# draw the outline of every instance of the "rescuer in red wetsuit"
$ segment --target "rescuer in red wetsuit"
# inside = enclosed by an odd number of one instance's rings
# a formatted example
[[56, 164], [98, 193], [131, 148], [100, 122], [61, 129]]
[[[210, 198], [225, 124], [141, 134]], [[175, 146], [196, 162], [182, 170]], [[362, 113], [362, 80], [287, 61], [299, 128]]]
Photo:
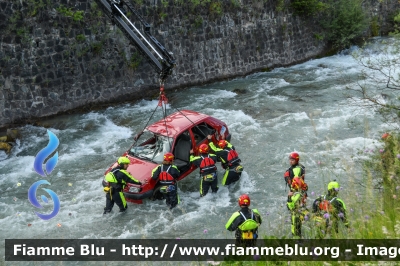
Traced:
[[211, 187], [213, 193], [217, 193], [218, 189], [217, 166], [216, 168], [217, 156], [214, 154], [209, 154], [209, 148], [207, 144], [200, 144], [199, 149], [200, 156], [193, 156], [194, 151], [190, 149], [190, 162], [196, 166], [200, 168], [200, 175], [201, 179], [200, 186], [200, 195], [201, 197], [205, 196], [208, 192], [209, 188]]
[[212, 141], [212, 136], [208, 134], [209, 145], [210, 149], [217, 155], [221, 164], [225, 171], [222, 181], [222, 185], [228, 185], [235, 182], [239, 180], [241, 176], [244, 167], [240, 165], [241, 161], [233, 145], [225, 140], [219, 140], [217, 148]]
[[305, 169], [304, 165], [300, 164], [299, 161], [300, 157], [298, 153], [294, 152], [292, 152], [291, 154], [290, 152], [289, 159], [290, 167], [288, 168], [284, 174], [284, 178], [287, 183], [289, 186], [290, 188], [293, 178], [295, 177], [299, 177], [303, 179], [304, 182], [305, 178]]
[[173, 209], [179, 202], [179, 197], [177, 191], [177, 184], [176, 179], [180, 176], [180, 172], [177, 167], [178, 166], [173, 165], [174, 156], [171, 152], [164, 153], [164, 159], [162, 163], [152, 170], [152, 179], [158, 179], [161, 186], [160, 188], [160, 192], [163, 193], [166, 199], [166, 203], [169, 209]]
[[305, 169], [304, 165], [300, 164], [299, 161], [300, 157], [298, 153], [296, 152], [291, 152], [289, 156], [289, 162], [291, 166], [288, 168], [284, 174], [284, 177], [285, 181], [289, 187], [290, 189], [292, 184], [292, 180], [296, 177], [298, 177], [302, 179], [305, 185], [305, 186], [302, 187], [302, 192], [303, 196], [302, 201], [303, 204], [306, 204], [308, 186], [305, 182]]

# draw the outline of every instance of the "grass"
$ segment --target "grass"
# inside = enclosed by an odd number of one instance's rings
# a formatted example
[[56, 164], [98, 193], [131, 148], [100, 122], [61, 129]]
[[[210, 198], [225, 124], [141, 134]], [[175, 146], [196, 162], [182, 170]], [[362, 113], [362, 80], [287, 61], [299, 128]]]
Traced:
[[[339, 225], [339, 233], [336, 235], [327, 235], [324, 239], [398, 239], [400, 236], [400, 222], [399, 218], [400, 206], [400, 135], [395, 133], [390, 133], [389, 137], [379, 140], [382, 144], [380, 149], [376, 150], [366, 150], [359, 153], [368, 154], [360, 162], [362, 166], [363, 180], [358, 177], [360, 173], [355, 170], [355, 165], [349, 162], [342, 162], [344, 166], [339, 177], [341, 181], [344, 177], [347, 177], [347, 185], [339, 193], [339, 197], [346, 203], [347, 209], [347, 216], [351, 226], [348, 230], [341, 222]], [[293, 261], [246, 261], [242, 262], [224, 262], [220, 265], [332, 265], [398, 265], [398, 262], [366, 261], [331, 261], [327, 262]], [[303, 233], [305, 239], [315, 239], [316, 233], [312, 223], [308, 221], [303, 223]], [[324, 172], [320, 170], [319, 175], [326, 184], [335, 177], [333, 173]], [[262, 238], [271, 238], [269, 235]], [[308, 202], [308, 207], [313, 203]], [[287, 227], [291, 225], [283, 224]]]

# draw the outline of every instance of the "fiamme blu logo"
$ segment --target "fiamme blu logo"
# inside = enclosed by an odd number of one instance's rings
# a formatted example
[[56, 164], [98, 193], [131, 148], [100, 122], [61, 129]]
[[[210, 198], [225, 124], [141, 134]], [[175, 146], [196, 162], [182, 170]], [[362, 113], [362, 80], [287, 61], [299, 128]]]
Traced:
[[[47, 131], [49, 138], [49, 142], [47, 146], [37, 153], [34, 163], [34, 168], [37, 173], [42, 176], [45, 177], [51, 173], [54, 169], [58, 161], [58, 152], [55, 152], [59, 144], [59, 141], [55, 134], [48, 130]], [[34, 212], [38, 217], [44, 220], [48, 220], [51, 219], [57, 215], [60, 209], [60, 202], [58, 197], [56, 193], [49, 189], [41, 188], [49, 194], [53, 202], [53, 211], [48, 214], [43, 214], [38, 212]], [[38, 201], [36, 196], [39, 186], [43, 184], [52, 185], [46, 180], [40, 180], [31, 185], [28, 191], [28, 198], [32, 205], [37, 208], [42, 209], [43, 207]], [[41, 195], [42, 202], [48, 203], [49, 201], [45, 195]], [[54, 153], [52, 157], [48, 158], [48, 157]], [[46, 163], [43, 162], [47, 159]]]

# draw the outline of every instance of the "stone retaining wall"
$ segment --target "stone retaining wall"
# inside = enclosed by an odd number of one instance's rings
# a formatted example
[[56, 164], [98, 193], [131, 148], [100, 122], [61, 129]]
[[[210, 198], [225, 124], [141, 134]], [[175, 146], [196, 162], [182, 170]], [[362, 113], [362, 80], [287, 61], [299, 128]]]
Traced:
[[[80, 0], [0, 1], [0, 13], [6, 17], [0, 21], [0, 127], [66, 111], [98, 104], [138, 99], [157, 95], [159, 87], [157, 73], [129, 42], [126, 38], [103, 14], [94, 1]], [[177, 63], [174, 73], [167, 81], [166, 90], [206, 83], [217, 80], [244, 75], [257, 71], [298, 63], [322, 54], [325, 48], [325, 43], [316, 39], [317, 29], [314, 22], [291, 14], [288, 9], [277, 11], [275, 0], [238, 0], [236, 6], [233, 1], [224, 0], [223, 12], [219, 11], [218, 6], [192, 7], [185, 1], [144, 0], [142, 5], [134, 5], [152, 26], [151, 32], [166, 48], [174, 53]]]

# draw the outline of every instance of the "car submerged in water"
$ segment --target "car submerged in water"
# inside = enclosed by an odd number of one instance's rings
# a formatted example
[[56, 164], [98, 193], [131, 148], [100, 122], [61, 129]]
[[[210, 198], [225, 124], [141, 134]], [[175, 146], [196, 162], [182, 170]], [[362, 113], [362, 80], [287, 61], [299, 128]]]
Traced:
[[[208, 115], [188, 110], [183, 110], [174, 113], [149, 126], [142, 132], [134, 137], [135, 143], [121, 156], [125, 156], [131, 160], [127, 170], [132, 176], [140, 181], [142, 185], [128, 183], [123, 191], [127, 201], [142, 204], [142, 200], [147, 198], [154, 199], [160, 199], [159, 188], [161, 187], [157, 180], [151, 179], [152, 170], [163, 161], [163, 155], [167, 152], [172, 152], [175, 158], [174, 163], [179, 169], [181, 174], [177, 181], [181, 180], [194, 171], [197, 168], [189, 162], [190, 150], [193, 149], [195, 154], [198, 154], [198, 147], [204, 143], [208, 144], [207, 135], [213, 135], [212, 141], [216, 144], [221, 137], [229, 141], [231, 137], [226, 124], [220, 120], [212, 117]], [[106, 170], [105, 175], [113, 168], [117, 166], [117, 161]], [[108, 186], [107, 182], [103, 179], [102, 186]]]

